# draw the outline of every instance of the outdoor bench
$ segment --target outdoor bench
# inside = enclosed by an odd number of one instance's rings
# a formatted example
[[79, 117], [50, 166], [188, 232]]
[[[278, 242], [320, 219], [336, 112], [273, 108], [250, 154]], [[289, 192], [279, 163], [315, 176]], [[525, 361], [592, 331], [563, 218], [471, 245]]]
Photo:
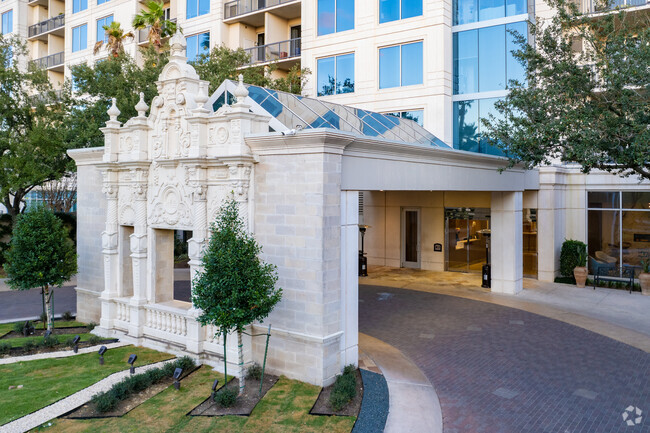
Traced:
[[622, 268], [614, 267], [599, 266], [595, 268], [594, 283], [594, 290], [600, 281], [606, 281], [623, 282], [627, 284], [630, 294], [634, 286], [634, 267], [628, 266], [623, 266]]

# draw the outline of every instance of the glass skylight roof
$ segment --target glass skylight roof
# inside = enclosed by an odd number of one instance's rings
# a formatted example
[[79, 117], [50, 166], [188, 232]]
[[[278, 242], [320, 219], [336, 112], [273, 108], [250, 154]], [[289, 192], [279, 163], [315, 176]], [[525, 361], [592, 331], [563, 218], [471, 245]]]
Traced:
[[[386, 114], [378, 113], [306, 97], [246, 84], [249, 94], [246, 103], [251, 106], [252, 111], [273, 117], [269, 124], [273, 130], [278, 132], [294, 129], [303, 129], [326, 128], [350, 132], [363, 136], [375, 137], [412, 144], [448, 148], [443, 142], [414, 121]], [[213, 94], [206, 105], [211, 105], [215, 112], [227, 102], [231, 104], [234, 99], [232, 95], [237, 85], [234, 81], [226, 80]]]

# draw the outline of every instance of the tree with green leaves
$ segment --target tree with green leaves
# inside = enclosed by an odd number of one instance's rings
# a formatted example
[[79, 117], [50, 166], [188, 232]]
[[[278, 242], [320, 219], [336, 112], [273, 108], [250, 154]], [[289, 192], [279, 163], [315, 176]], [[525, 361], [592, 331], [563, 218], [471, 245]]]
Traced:
[[237, 331], [238, 349], [240, 395], [245, 385], [242, 338], [245, 327], [256, 321], [261, 321], [268, 316], [274, 307], [281, 299], [282, 289], [274, 287], [277, 281], [276, 266], [260, 261], [261, 247], [254, 238], [245, 228], [238, 214], [238, 204], [232, 197], [224, 203], [219, 212], [215, 223], [211, 225], [211, 235], [209, 244], [202, 258], [202, 269], [193, 282], [192, 299], [193, 305], [202, 311], [197, 320], [203, 325], [211, 324], [217, 328], [217, 336], [224, 336], [224, 364], [227, 382], [226, 340], [229, 333]]
[[[583, 172], [598, 169], [622, 176], [635, 175], [643, 179], [650, 180], [650, 44], [650, 16], [643, 12], [635, 12], [618, 9], [597, 14], [580, 14], [573, 1], [565, 0], [547, 0], [557, 12], [551, 20], [539, 20], [531, 27], [535, 45], [528, 45], [523, 35], [515, 35], [520, 48], [514, 55], [526, 68], [526, 83], [510, 82], [510, 92], [504, 100], [494, 104], [499, 114], [482, 120], [487, 130], [486, 137], [508, 154], [511, 167], [520, 163], [529, 168], [559, 162], [580, 163]], [[600, 10], [608, 10], [610, 5], [600, 5]]]
[[208, 54], [199, 55], [193, 65], [198, 75], [204, 80], [209, 81], [211, 93], [227, 79], [236, 81], [240, 72], [244, 77], [244, 82], [254, 85], [297, 94], [301, 94], [303, 88], [311, 72], [308, 68], [301, 68], [297, 65], [291, 68], [283, 77], [273, 78], [273, 73], [278, 69], [277, 64], [273, 63], [263, 66], [253, 66], [242, 69], [242, 67], [249, 64], [251, 57], [242, 47], [234, 50], [222, 45], [216, 47]]
[[27, 47], [19, 38], [0, 35], [0, 200], [12, 217], [18, 215], [24, 206], [24, 198], [30, 191], [49, 181], [60, 179], [73, 164], [66, 154], [68, 144], [65, 139], [64, 126], [68, 114], [69, 100], [69, 91], [66, 87], [60, 92], [55, 92], [44, 69], [40, 69], [36, 64], [27, 62]]
[[139, 30], [149, 28], [148, 39], [150, 46], [153, 46], [157, 52], [161, 52], [166, 48], [165, 43], [165, 38], [172, 36], [177, 31], [177, 24], [170, 20], [165, 19], [165, 9], [163, 1], [150, 0], [144, 5], [147, 7], [134, 16], [132, 24], [135, 30]]
[[52, 330], [53, 311], [52, 306], [52, 298], [55, 287], [59, 287], [77, 273], [77, 258], [73, 243], [69, 238], [61, 220], [54, 215], [51, 210], [42, 206], [31, 209], [17, 217], [14, 224], [9, 250], [5, 254], [6, 261], [4, 268], [8, 277], [8, 284], [12, 290], [26, 290], [34, 288], [41, 288], [45, 298], [47, 325], [48, 329]]
[[102, 27], [107, 37], [107, 41], [105, 44], [103, 40], [96, 41], [93, 51], [94, 55], [98, 54], [102, 47], [105, 46], [111, 57], [117, 57], [124, 52], [124, 43], [129, 39], [135, 38], [133, 32], [125, 32], [120, 23], [116, 21], [112, 21], [109, 25], [103, 25]]

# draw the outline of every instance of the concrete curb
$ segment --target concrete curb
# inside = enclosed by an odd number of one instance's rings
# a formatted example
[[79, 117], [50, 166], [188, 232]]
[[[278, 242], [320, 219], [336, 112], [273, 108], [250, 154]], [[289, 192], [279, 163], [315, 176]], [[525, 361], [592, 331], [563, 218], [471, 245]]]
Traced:
[[396, 348], [375, 338], [359, 332], [359, 347], [381, 370], [387, 382], [389, 393], [389, 411], [384, 433], [443, 433], [442, 413], [440, 403], [434, 388], [422, 371], [411, 361]]
[[[12, 363], [36, 360], [45, 359], [63, 358], [73, 356], [79, 354], [92, 353], [97, 351], [102, 346], [96, 345], [98, 346], [93, 346], [79, 349], [78, 353], [75, 353], [71, 350], [43, 353], [31, 355], [20, 356], [0, 359], [0, 365], [12, 364]], [[126, 346], [130, 345], [132, 343], [122, 342], [117, 342], [104, 345], [109, 349]]]
[[[124, 370], [113, 374], [88, 387], [83, 389], [48, 406], [37, 411], [6, 424], [0, 427], [0, 433], [23, 433], [35, 428], [76, 408], [88, 402], [96, 394], [110, 389], [113, 385], [129, 375], [129, 370]], [[167, 363], [176, 361], [172, 359], [136, 368], [137, 373], [145, 372], [153, 368], [159, 367]]]

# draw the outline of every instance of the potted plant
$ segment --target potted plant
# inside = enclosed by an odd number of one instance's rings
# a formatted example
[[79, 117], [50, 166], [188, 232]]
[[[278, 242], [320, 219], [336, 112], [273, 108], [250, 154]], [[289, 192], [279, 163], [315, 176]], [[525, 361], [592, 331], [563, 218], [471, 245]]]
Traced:
[[640, 273], [638, 278], [640, 283], [642, 294], [646, 295], [650, 295], [650, 259], [641, 261], [642, 268], [642, 272]]
[[588, 270], [586, 266], [587, 262], [587, 255], [586, 246], [583, 242], [582, 245], [576, 245], [576, 265], [573, 270], [573, 274], [576, 281], [576, 286], [580, 288], [584, 288], [587, 280]]

